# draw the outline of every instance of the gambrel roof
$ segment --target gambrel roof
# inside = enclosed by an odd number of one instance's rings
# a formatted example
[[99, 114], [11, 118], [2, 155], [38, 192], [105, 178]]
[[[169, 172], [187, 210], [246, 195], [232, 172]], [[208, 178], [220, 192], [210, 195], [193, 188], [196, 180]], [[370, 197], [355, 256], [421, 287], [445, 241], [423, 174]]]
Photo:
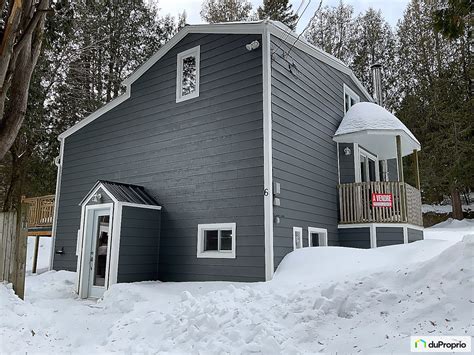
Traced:
[[125, 93], [111, 101], [58, 136], [60, 140], [64, 139], [129, 98], [131, 93], [131, 84], [139, 78], [180, 41], [188, 34], [192, 33], [227, 34], [260, 34], [265, 35], [270, 34], [280, 39], [329, 65], [350, 77], [368, 100], [372, 101], [374, 100], [353, 73], [342, 61], [318, 48], [312, 45], [292, 31], [286, 26], [278, 21], [262, 20], [263, 21], [240, 22], [234, 22], [214, 24], [209, 24], [187, 25], [182, 29], [164, 45], [149, 59], [128, 77], [122, 82], [126, 87]]

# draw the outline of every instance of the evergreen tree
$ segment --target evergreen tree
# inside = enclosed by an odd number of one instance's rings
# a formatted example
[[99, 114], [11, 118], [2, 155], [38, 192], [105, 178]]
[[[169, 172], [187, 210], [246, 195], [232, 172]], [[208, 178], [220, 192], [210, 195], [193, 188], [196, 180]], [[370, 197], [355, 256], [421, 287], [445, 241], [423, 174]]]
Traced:
[[422, 183], [424, 198], [431, 202], [440, 200], [444, 194], [451, 194], [454, 218], [462, 219], [460, 192], [473, 188], [472, 172], [474, 168], [472, 156], [474, 149], [473, 137], [474, 131], [472, 116], [473, 103], [468, 90], [469, 80], [468, 72], [471, 62], [468, 46], [468, 32], [466, 28], [461, 38], [455, 41], [448, 41], [436, 32], [432, 14], [437, 8], [431, 0], [411, 0], [398, 27], [398, 59], [397, 72], [400, 86], [398, 95], [401, 101], [397, 110], [398, 117], [404, 121], [422, 143], [423, 149], [420, 156]]
[[471, 0], [447, 0], [441, 2], [438, 7], [433, 11], [434, 27], [436, 31], [440, 32], [449, 39], [454, 39], [464, 36], [465, 28], [467, 24], [471, 25], [472, 21], [470, 24], [472, 14], [471, 13]]
[[295, 30], [297, 21], [299, 16], [292, 10], [292, 6], [288, 0], [264, 0], [262, 5], [257, 10], [258, 18], [262, 20], [264, 19], [268, 19], [282, 22], [283, 23], [293, 30]]
[[204, 0], [201, 7], [201, 18], [208, 23], [216, 23], [240, 21], [244, 21], [249, 19], [252, 6], [250, 2], [246, 0]]
[[351, 39], [354, 31], [353, 12], [353, 7], [340, 1], [336, 7], [332, 7], [326, 6], [321, 9], [311, 23], [309, 29], [305, 32], [305, 37], [308, 42], [313, 44], [328, 53], [333, 55], [347, 64], [352, 63], [353, 54], [351, 47], [352, 43]]

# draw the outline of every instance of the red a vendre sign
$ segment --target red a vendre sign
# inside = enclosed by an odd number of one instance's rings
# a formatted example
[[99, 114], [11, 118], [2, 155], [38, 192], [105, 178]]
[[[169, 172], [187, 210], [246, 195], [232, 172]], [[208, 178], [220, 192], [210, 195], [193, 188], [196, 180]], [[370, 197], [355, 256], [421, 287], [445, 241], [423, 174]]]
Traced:
[[372, 206], [375, 207], [392, 207], [393, 196], [394, 195], [390, 194], [372, 193]]

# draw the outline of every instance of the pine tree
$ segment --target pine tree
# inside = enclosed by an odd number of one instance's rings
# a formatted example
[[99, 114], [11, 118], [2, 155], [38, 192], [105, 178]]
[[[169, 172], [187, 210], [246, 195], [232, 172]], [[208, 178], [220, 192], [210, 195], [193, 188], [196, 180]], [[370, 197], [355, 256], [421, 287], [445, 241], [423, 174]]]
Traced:
[[318, 13], [311, 23], [309, 28], [305, 34], [306, 40], [328, 53], [333, 55], [347, 64], [352, 63], [353, 54], [351, 49], [354, 23], [353, 20], [353, 7], [340, 1], [337, 7], [324, 6]]
[[204, 0], [201, 7], [201, 18], [208, 23], [216, 23], [240, 21], [244, 21], [249, 19], [252, 6], [250, 2], [246, 0]]
[[282, 22], [283, 23], [293, 30], [295, 30], [297, 21], [299, 16], [292, 10], [292, 6], [288, 0], [264, 0], [262, 5], [257, 10], [258, 18], [262, 20], [264, 19], [268, 19]]
[[462, 36], [456, 41], [449, 41], [436, 32], [432, 16], [437, 7], [433, 2], [426, 0], [411, 0], [398, 27], [398, 58], [397, 73], [400, 84], [399, 95], [401, 101], [397, 110], [397, 116], [402, 119], [422, 143], [423, 149], [420, 156], [422, 183], [424, 198], [431, 202], [439, 201], [444, 194], [451, 194], [454, 218], [462, 219], [460, 192], [473, 188], [472, 172], [474, 168], [472, 157], [474, 146], [472, 138], [474, 134], [474, 127], [472, 118], [473, 101], [468, 90], [470, 59], [468, 47], [468, 31], [466, 27]]

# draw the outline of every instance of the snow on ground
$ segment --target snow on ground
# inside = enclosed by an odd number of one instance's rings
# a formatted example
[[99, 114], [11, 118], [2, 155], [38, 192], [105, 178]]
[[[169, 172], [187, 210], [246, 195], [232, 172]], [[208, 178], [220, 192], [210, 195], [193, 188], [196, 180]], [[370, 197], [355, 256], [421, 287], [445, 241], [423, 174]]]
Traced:
[[52, 353], [75, 352], [103, 352], [244, 353], [311, 353], [320, 352], [361, 353], [409, 352], [409, 335], [474, 335], [474, 321], [474, 224], [470, 221], [448, 221], [425, 231], [426, 240], [410, 244], [367, 250], [331, 247], [323, 248], [307, 248], [293, 252], [285, 258], [271, 282], [254, 284], [219, 282], [174, 283], [147, 282], [114, 285], [99, 302], [78, 299], [74, 293], [74, 273], [62, 271], [27, 277], [26, 302], [19, 300], [7, 286], [0, 286], [0, 352], [37, 352]]
[[[428, 213], [430, 212], [438, 214], [448, 214], [452, 212], [452, 206], [450, 205], [433, 205], [423, 204], [422, 207], [422, 213]], [[462, 205], [462, 210], [465, 212], [473, 211], [474, 209], [474, 204], [464, 205], [466, 204]]]

